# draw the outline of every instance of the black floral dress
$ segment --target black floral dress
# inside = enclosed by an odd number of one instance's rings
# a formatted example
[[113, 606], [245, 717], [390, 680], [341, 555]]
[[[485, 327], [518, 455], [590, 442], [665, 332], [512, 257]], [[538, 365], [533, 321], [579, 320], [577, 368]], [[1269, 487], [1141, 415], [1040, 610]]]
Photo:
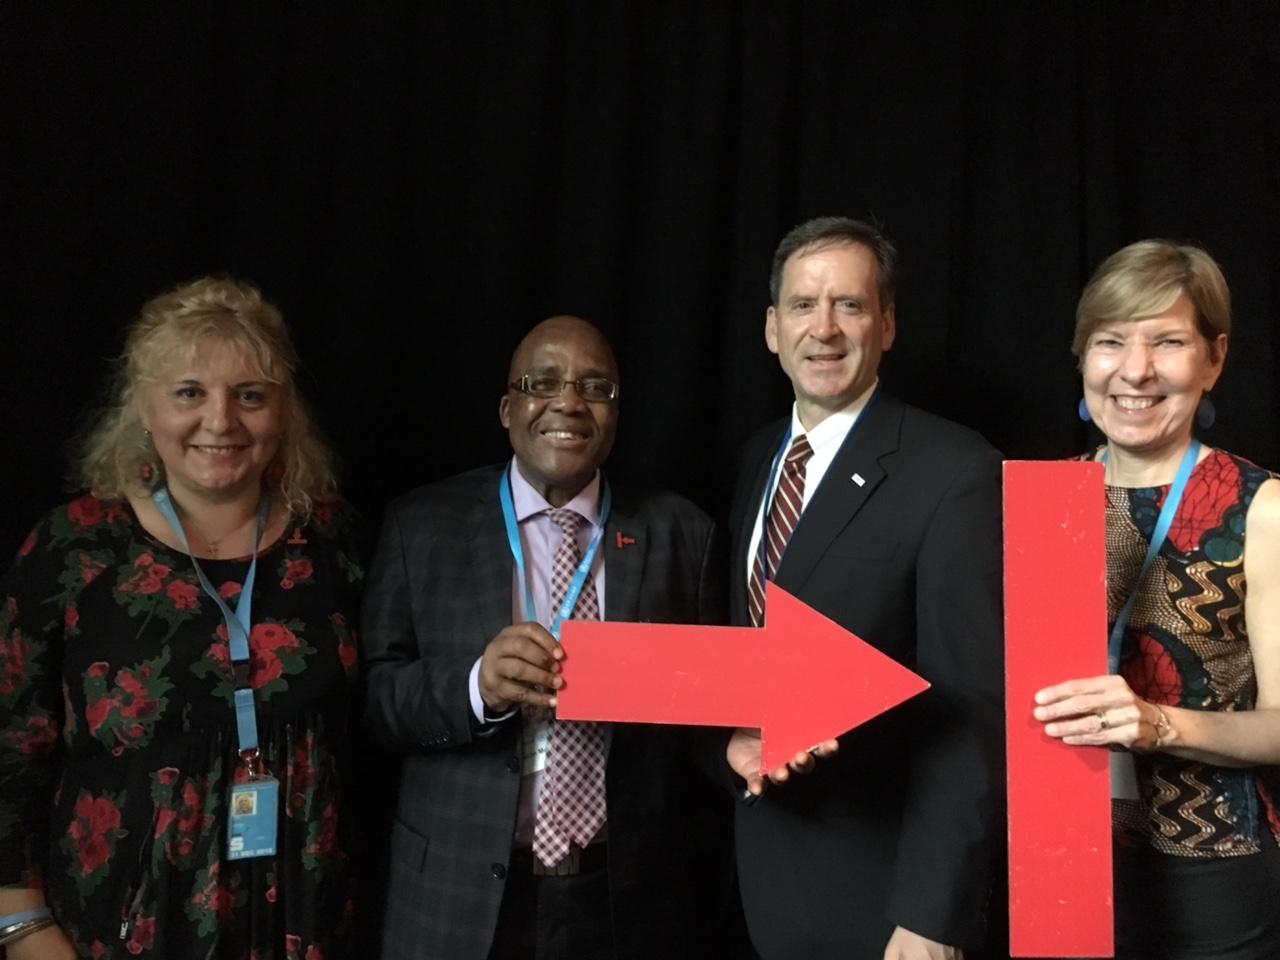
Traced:
[[[26, 539], [0, 593], [0, 884], [43, 884], [56, 918], [85, 957], [230, 958], [237, 960], [334, 960], [347, 956], [352, 910], [345, 853], [339, 839], [340, 755], [347, 740], [349, 702], [358, 662], [353, 628], [363, 573], [350, 546], [350, 511], [340, 503], [323, 507], [305, 524], [294, 525], [260, 554], [252, 603], [251, 655], [261, 748], [267, 769], [281, 782], [277, 856], [235, 861], [225, 859], [228, 787], [239, 772], [226, 628], [216, 605], [202, 592], [190, 559], [146, 534], [127, 503], [85, 496], [49, 514]], [[200, 561], [213, 586], [234, 606], [250, 564], [246, 559]]]

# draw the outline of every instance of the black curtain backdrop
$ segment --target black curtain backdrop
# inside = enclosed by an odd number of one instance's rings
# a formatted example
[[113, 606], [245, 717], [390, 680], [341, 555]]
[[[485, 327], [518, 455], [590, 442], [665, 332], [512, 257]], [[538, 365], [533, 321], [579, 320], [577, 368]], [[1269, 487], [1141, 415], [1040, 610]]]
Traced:
[[907, 399], [978, 428], [1011, 457], [1060, 457], [1095, 439], [1074, 417], [1079, 385], [1068, 347], [1076, 296], [1094, 266], [1123, 243], [1151, 235], [1198, 240], [1222, 261], [1232, 287], [1238, 323], [1209, 441], [1280, 467], [1276, 402], [1280, 379], [1280, 10], [1273, 2], [1219, 3], [696, 3], [74, 4], [0, 4], [0, 94], [4, 99], [0, 206], [5, 368], [0, 453], [7, 467], [0, 549], [11, 551], [41, 511], [64, 499], [65, 445], [97, 398], [124, 324], [150, 294], [202, 273], [229, 272], [255, 280], [291, 319], [305, 362], [304, 386], [345, 464], [345, 489], [374, 529], [387, 499], [413, 486], [505, 455], [496, 409], [511, 347], [536, 320], [555, 312], [578, 312], [604, 327], [622, 357], [624, 389], [615, 475], [679, 489], [720, 514], [742, 440], [787, 407], [789, 388], [762, 340], [769, 256], [781, 233], [808, 216], [835, 213], [877, 217], [904, 252], [898, 340], [883, 369], [886, 385]]

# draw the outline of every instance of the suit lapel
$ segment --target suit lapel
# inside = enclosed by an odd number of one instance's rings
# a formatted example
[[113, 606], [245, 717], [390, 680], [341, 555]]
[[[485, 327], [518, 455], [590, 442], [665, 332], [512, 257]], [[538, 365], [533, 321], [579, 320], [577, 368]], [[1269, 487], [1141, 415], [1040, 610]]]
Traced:
[[512, 623], [513, 599], [513, 561], [503, 519], [498, 493], [501, 474], [494, 474], [490, 483], [481, 485], [469, 519], [470, 530], [469, 553], [473, 581], [476, 585], [475, 605], [485, 644]]
[[880, 459], [897, 449], [902, 413], [902, 405], [893, 398], [881, 395], [864, 411], [842, 445], [806, 508], [785, 550], [775, 579], [778, 584], [793, 593], [800, 589], [833, 541], [871, 499], [886, 475]]
[[742, 554], [745, 562], [745, 552], [749, 547], [754, 525], [761, 509], [761, 503], [769, 477], [770, 467], [791, 421], [788, 419], [779, 423], [776, 430], [770, 430], [768, 434], [769, 441], [761, 453], [756, 459], [749, 494], [743, 502], [744, 508], [741, 516], [736, 519], [738, 524], [736, 532], [741, 548], [734, 555]]
[[634, 621], [639, 619], [639, 606], [644, 568], [649, 546], [649, 529], [643, 518], [637, 514], [632, 503], [614, 489], [614, 501], [600, 548], [605, 564], [605, 602], [604, 619], [611, 621]]

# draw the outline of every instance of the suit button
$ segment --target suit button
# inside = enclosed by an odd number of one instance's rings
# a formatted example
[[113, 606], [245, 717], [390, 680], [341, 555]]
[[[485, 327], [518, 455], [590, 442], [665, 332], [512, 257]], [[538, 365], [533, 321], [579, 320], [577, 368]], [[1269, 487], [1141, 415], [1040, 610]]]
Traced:
[[504, 879], [507, 872], [506, 867], [502, 864], [497, 862], [491, 863], [492, 876], [496, 879]]
[[521, 762], [519, 757], [513, 757], [508, 758], [507, 765], [508, 771], [512, 773], [519, 773], [521, 769]]

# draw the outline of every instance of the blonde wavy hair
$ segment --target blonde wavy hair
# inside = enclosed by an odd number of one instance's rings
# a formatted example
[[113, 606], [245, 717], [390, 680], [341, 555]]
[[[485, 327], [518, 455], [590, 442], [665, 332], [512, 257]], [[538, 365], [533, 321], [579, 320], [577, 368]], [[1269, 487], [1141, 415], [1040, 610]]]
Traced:
[[1130, 244], [1108, 257], [1098, 268], [1082, 292], [1077, 308], [1072, 353], [1081, 358], [1090, 336], [1102, 325], [1160, 315], [1185, 293], [1195, 306], [1197, 329], [1215, 352], [1218, 336], [1231, 331], [1231, 301], [1227, 284], [1218, 264], [1207, 252], [1197, 246], [1160, 239], [1148, 239]]
[[115, 376], [108, 400], [81, 441], [74, 480], [103, 498], [147, 494], [162, 480], [163, 469], [149, 443], [141, 420], [140, 404], [144, 391], [167, 371], [192, 359], [203, 344], [211, 341], [236, 347], [256, 367], [255, 375], [280, 386], [283, 393], [283, 430], [276, 458], [263, 474], [264, 487], [285, 503], [296, 517], [306, 518], [317, 505], [333, 499], [337, 492], [335, 461], [295, 383], [298, 357], [281, 313], [252, 284], [235, 278], [201, 277], [147, 301], [127, 331], [123, 353], [115, 362]]

